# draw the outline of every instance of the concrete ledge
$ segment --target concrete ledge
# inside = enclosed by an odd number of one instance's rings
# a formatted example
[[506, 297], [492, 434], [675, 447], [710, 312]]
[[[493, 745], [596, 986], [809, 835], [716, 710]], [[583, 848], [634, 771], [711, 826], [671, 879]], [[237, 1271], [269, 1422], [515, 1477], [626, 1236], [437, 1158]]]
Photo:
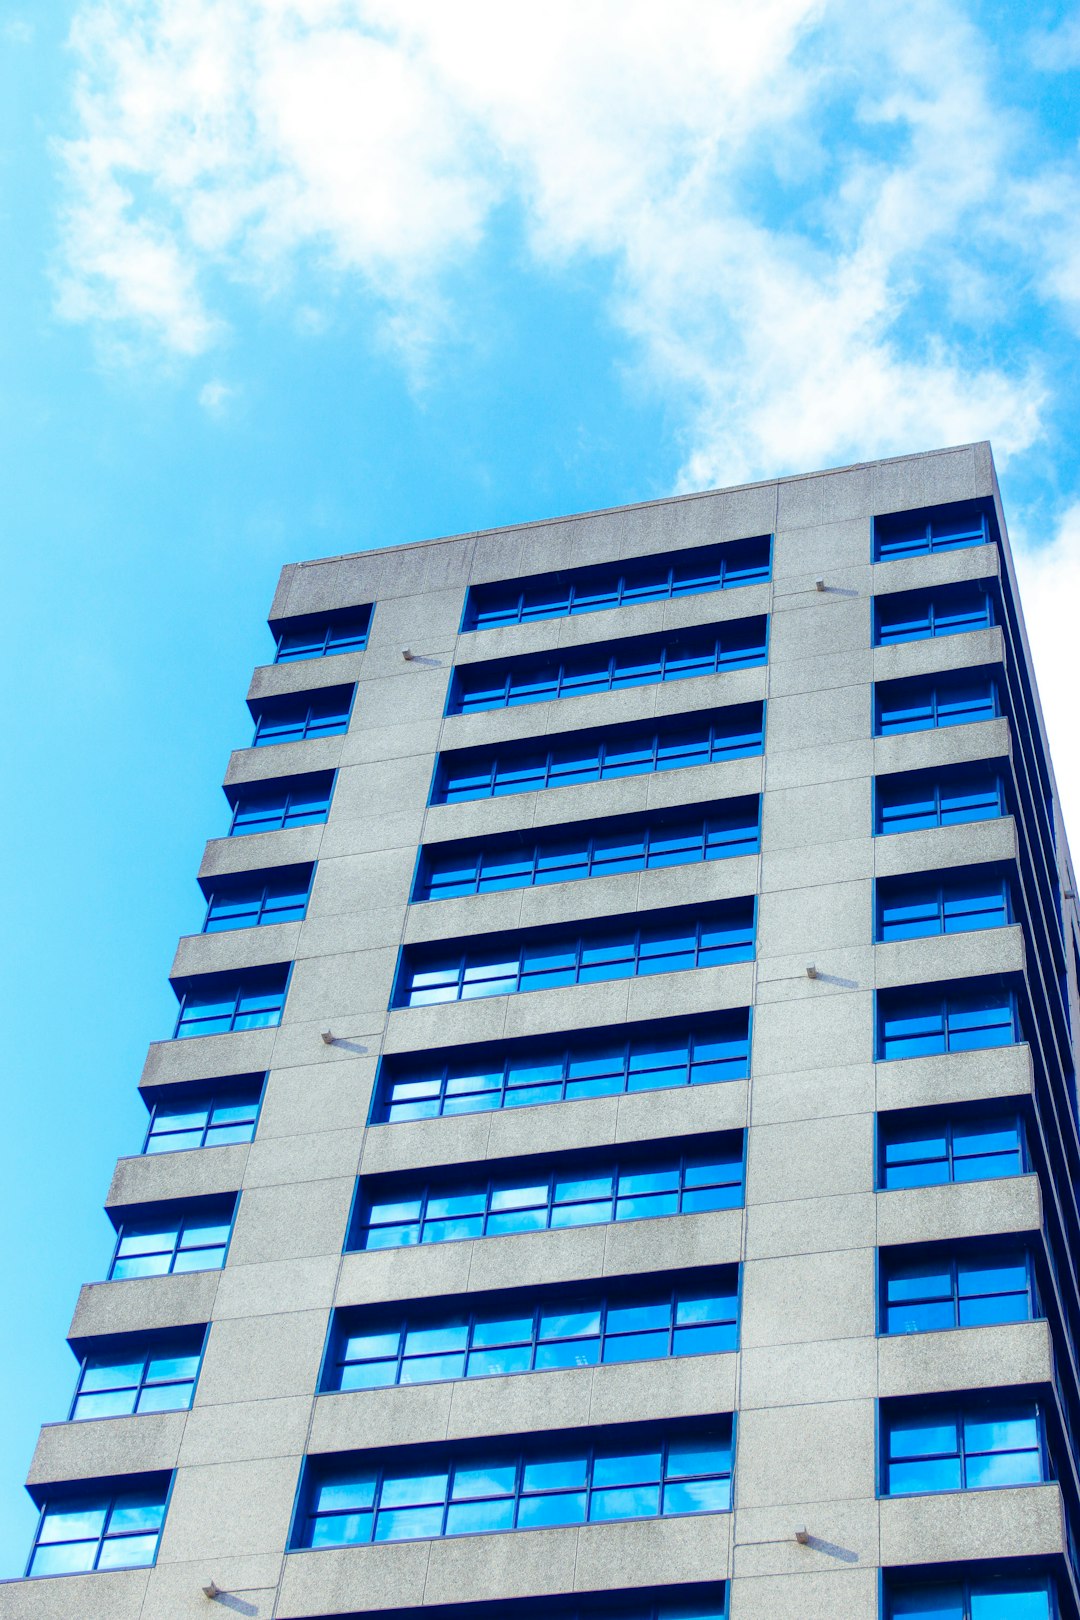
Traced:
[[220, 1147], [185, 1150], [167, 1154], [128, 1157], [118, 1161], [105, 1202], [108, 1209], [121, 1209], [126, 1206], [221, 1194], [235, 1194], [240, 1188], [250, 1149], [248, 1144], [235, 1144]]
[[1045, 1320], [948, 1331], [883, 1336], [878, 1339], [878, 1392], [880, 1397], [1016, 1385], [1048, 1384], [1053, 1382], [1053, 1355], [1049, 1327]]
[[139, 1083], [144, 1088], [206, 1080], [226, 1080], [230, 1077], [265, 1073], [269, 1068], [278, 1030], [277, 1026], [222, 1034], [160, 1041], [151, 1043]]
[[237, 749], [231, 753], [223, 784], [229, 786], [245, 783], [333, 770], [338, 765], [346, 733], [337, 734], [304, 740]]
[[878, 1246], [985, 1235], [1040, 1231], [1042, 1226], [1042, 1203], [1038, 1176], [1032, 1174], [977, 1182], [888, 1191], [877, 1193]]
[[1004, 665], [1005, 649], [1003, 633], [1000, 627], [991, 628], [877, 647], [873, 651], [873, 680], [877, 682], [991, 665]]
[[1030, 1046], [1022, 1042], [1014, 1046], [880, 1062], [874, 1065], [876, 1084], [876, 1104], [878, 1112], [962, 1101], [1029, 1096], [1033, 1089], [1033, 1064]]
[[882, 943], [874, 945], [875, 983], [879, 988], [926, 984], [960, 979], [974, 980], [986, 975], [1023, 973], [1027, 967], [1023, 931], [1019, 924], [1008, 927]]
[[253, 672], [247, 694], [249, 702], [272, 696], [286, 695], [338, 685], [353, 684], [360, 679], [366, 658], [365, 651], [350, 651], [321, 657], [257, 666]]
[[966, 581], [1001, 578], [1001, 558], [997, 545], [992, 543], [875, 564], [871, 569], [872, 592], [875, 596], [886, 596], [894, 593]]
[[0, 1582], [0, 1617], [4, 1620], [85, 1620], [94, 1615], [107, 1615], [110, 1620], [140, 1620], [150, 1571], [145, 1568], [125, 1571], [104, 1571], [88, 1574]]
[[1063, 1507], [1059, 1486], [1049, 1485], [978, 1490], [881, 1499], [880, 1506], [881, 1562], [884, 1567], [956, 1561], [984, 1557], [991, 1548], [996, 1557], [1043, 1556], [1066, 1553]]
[[874, 839], [875, 876], [883, 877], [969, 866], [982, 862], [1018, 860], [1018, 837], [1014, 817], [1006, 816], [999, 819], [879, 836]]
[[873, 771], [876, 776], [897, 772], [948, 766], [986, 759], [1012, 758], [1010, 722], [1002, 716], [996, 719], [878, 737], [873, 740]]
[[171, 1471], [176, 1465], [187, 1412], [180, 1411], [47, 1425], [42, 1428], [27, 1479], [28, 1487], [39, 1487], [54, 1482], [75, 1481], [160, 1471]]
[[318, 823], [285, 829], [212, 839], [207, 842], [198, 875], [204, 878], [316, 861], [326, 824]]
[[85, 1284], [81, 1290], [68, 1337], [73, 1342], [103, 1335], [203, 1324], [209, 1321], [221, 1273], [216, 1271]]
[[180, 940], [168, 975], [173, 981], [197, 974], [240, 970], [289, 962], [296, 956], [302, 923], [298, 922], [283, 922], [262, 926], [184, 936]]

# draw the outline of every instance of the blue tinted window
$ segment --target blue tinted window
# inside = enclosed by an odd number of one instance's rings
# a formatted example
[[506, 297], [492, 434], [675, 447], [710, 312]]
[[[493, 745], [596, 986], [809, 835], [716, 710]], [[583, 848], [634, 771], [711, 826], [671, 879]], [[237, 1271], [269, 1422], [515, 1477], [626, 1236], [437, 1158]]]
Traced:
[[696, 1424], [692, 1432], [676, 1425], [664, 1432], [649, 1424], [560, 1445], [539, 1437], [516, 1447], [494, 1442], [485, 1450], [446, 1449], [410, 1466], [401, 1450], [385, 1460], [377, 1455], [308, 1464], [304, 1510], [297, 1521], [295, 1546], [325, 1547], [618, 1520], [729, 1511], [731, 1503], [732, 1419], [721, 1418]]
[[143, 1153], [156, 1153], [248, 1142], [253, 1140], [263, 1088], [263, 1077], [254, 1077], [245, 1082], [223, 1081], [221, 1089], [182, 1094], [174, 1098], [167, 1097], [155, 1103], [143, 1149]]
[[987, 582], [967, 582], [961, 584], [937, 586], [929, 589], [878, 596], [874, 605], [874, 637], [876, 646], [945, 636], [990, 627], [995, 623], [994, 600]]
[[989, 507], [986, 503], [962, 502], [934, 508], [877, 516], [873, 524], [873, 557], [875, 561], [884, 561], [983, 544], [995, 539], [996, 529], [992, 524]]
[[600, 832], [585, 824], [551, 828], [538, 835], [516, 833], [463, 844], [437, 844], [424, 849], [413, 899], [439, 899], [724, 858], [759, 850], [759, 800], [756, 796], [719, 803], [712, 814], [682, 812], [606, 819]]
[[647, 1154], [587, 1155], [558, 1161], [557, 1165], [477, 1175], [466, 1170], [425, 1180], [415, 1175], [363, 1182], [351, 1247], [362, 1249], [387, 1248], [741, 1207], [743, 1199], [743, 1152], [740, 1134], [712, 1138], [684, 1154], [670, 1147]]
[[88, 1485], [78, 1490], [51, 1494], [43, 1506], [27, 1571], [33, 1577], [153, 1565], [164, 1520], [169, 1477], [148, 1475], [117, 1487]]
[[688, 1355], [721, 1353], [738, 1348], [738, 1278], [735, 1268], [725, 1268], [702, 1280], [644, 1284], [631, 1289], [596, 1284], [477, 1302], [472, 1310], [434, 1312], [419, 1304], [399, 1312], [345, 1311], [338, 1314], [323, 1377], [324, 1389], [345, 1390], [513, 1374]]
[[462, 1047], [442, 1052], [382, 1060], [372, 1115], [373, 1123], [468, 1113], [746, 1078], [749, 1070], [750, 1010], [737, 1009], [695, 1021], [692, 1026], [660, 1022], [637, 1027], [626, 1037], [617, 1032], [574, 1035], [566, 1042], [518, 1042], [503, 1046]]
[[878, 880], [876, 886], [877, 920], [877, 938], [882, 941], [912, 938], [971, 931], [977, 929], [1006, 926], [1013, 921], [1009, 881], [991, 869], [985, 868], [933, 876], [916, 876]]
[[553, 575], [474, 586], [469, 589], [463, 624], [465, 630], [481, 629], [604, 610], [630, 604], [765, 582], [770, 578], [771, 536], [767, 536], [657, 556], [566, 570]]
[[977, 722], [994, 718], [1002, 713], [997, 681], [991, 674], [983, 672], [955, 671], [932, 677], [918, 677], [875, 683], [875, 734], [884, 735]]
[[334, 781], [333, 773], [325, 772], [267, 782], [252, 782], [227, 789], [233, 809], [230, 837], [324, 823], [327, 818]]
[[372, 610], [370, 604], [357, 607], [277, 621], [270, 626], [275, 635], [276, 647], [275, 663], [289, 662], [346, 652], [362, 650], [366, 646]]
[[512, 935], [488, 935], [482, 941], [404, 948], [393, 1003], [398, 1006], [417, 1006], [655, 974], [752, 959], [754, 946], [754, 900], [750, 897], [695, 910], [652, 913], [647, 922], [637, 927], [627, 918], [609, 918], [569, 929], [554, 927], [521, 930]]
[[1040, 1483], [1052, 1478], [1046, 1449], [1041, 1406], [1034, 1398], [965, 1397], [958, 1401], [898, 1402], [883, 1413], [883, 1494], [890, 1495], [963, 1490]]
[[198, 1200], [182, 1209], [169, 1208], [150, 1214], [133, 1213], [125, 1217], [118, 1230], [117, 1242], [107, 1278], [113, 1280], [219, 1269], [224, 1265], [236, 1203], [234, 1198], [226, 1200]]
[[205, 1331], [203, 1327], [153, 1335], [124, 1335], [88, 1352], [82, 1361], [75, 1395], [69, 1417], [75, 1421], [159, 1411], [187, 1410], [191, 1404], [200, 1363]]
[[218, 1034], [253, 1028], [275, 1026], [280, 1022], [288, 981], [288, 964], [261, 969], [251, 969], [238, 973], [205, 974], [176, 984], [180, 1005], [174, 1037], [183, 1038], [206, 1034]]
[[878, 1058], [893, 1059], [988, 1048], [1016, 1043], [1021, 1037], [1015, 996], [1010, 990], [963, 986], [944, 992], [940, 987], [917, 987], [909, 989], [878, 992]]
[[299, 920], [305, 916], [314, 867], [310, 864], [263, 872], [219, 875], [202, 883], [207, 903], [202, 932], [213, 932]]
[[437, 804], [497, 796], [641, 774], [650, 774], [762, 753], [764, 731], [764, 706], [759, 703], [733, 706], [695, 716], [675, 716], [652, 723], [615, 725], [532, 741], [513, 742], [497, 746], [449, 751], [440, 756], [432, 792], [432, 802]]
[[981, 763], [929, 772], [900, 773], [877, 778], [875, 785], [875, 832], [885, 834], [959, 824], [1001, 817], [1007, 814], [1004, 780], [996, 762]]
[[980, 1620], [1054, 1620], [1058, 1613], [1054, 1583], [1051, 1577], [1035, 1575], [1016, 1576], [997, 1573], [974, 1575], [968, 1579], [941, 1582], [908, 1576], [902, 1572], [889, 1577], [887, 1620]]
[[763, 616], [711, 626], [630, 639], [536, 656], [531, 655], [460, 666], [454, 672], [447, 713], [458, 714], [558, 699], [572, 696], [671, 681], [765, 663], [767, 654], [767, 619]]
[[1017, 1245], [950, 1252], [946, 1246], [939, 1245], [910, 1259], [903, 1251], [881, 1251], [881, 1331], [886, 1334], [905, 1334], [1033, 1320], [1039, 1313], [1031, 1258], [1025, 1249]]
[[880, 1186], [888, 1189], [982, 1180], [1024, 1174], [1029, 1168], [1022, 1120], [1015, 1112], [998, 1108], [974, 1112], [912, 1114], [908, 1110], [879, 1116]]
[[307, 693], [262, 699], [251, 705], [255, 723], [255, 732], [252, 745], [256, 747], [341, 733], [347, 729], [355, 687], [343, 686]]

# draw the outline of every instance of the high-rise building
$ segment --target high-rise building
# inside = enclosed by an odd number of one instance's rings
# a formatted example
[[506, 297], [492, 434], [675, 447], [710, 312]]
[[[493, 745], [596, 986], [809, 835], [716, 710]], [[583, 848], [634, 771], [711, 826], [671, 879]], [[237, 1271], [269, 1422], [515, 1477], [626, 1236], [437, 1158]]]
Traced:
[[118, 1237], [105, 1279], [82, 1290], [70, 1334], [78, 1368], [69, 1420], [44, 1427], [28, 1485], [42, 1512], [26, 1579], [0, 1586], [1, 1620], [207, 1620], [216, 1612], [278, 1620], [909, 1620], [1077, 1620], [1078, 1376], [1077, 904], [989, 447], [982, 445], [286, 567], [270, 615], [277, 656], [255, 672], [248, 697], [255, 737], [229, 761], [229, 835], [210, 840], [202, 865], [204, 929], [180, 942], [171, 973], [180, 1007], [172, 1037], [152, 1045], [140, 1085], [150, 1118], [143, 1150], [119, 1161], [107, 1203]]

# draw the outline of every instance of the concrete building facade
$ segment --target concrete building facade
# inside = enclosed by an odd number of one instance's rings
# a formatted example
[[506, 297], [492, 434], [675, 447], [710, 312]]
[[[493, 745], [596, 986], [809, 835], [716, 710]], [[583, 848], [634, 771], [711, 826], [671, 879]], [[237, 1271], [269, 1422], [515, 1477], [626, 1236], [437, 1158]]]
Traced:
[[990, 450], [980, 445], [285, 568], [270, 613], [278, 659], [255, 671], [248, 696], [257, 732], [227, 766], [233, 831], [205, 848], [206, 929], [180, 941], [171, 972], [180, 1005], [175, 1036], [152, 1044], [140, 1084], [151, 1117], [145, 1150], [119, 1161], [106, 1202], [119, 1236], [108, 1276], [82, 1289], [70, 1333], [80, 1379], [69, 1421], [43, 1427], [28, 1485], [43, 1514], [26, 1579], [0, 1584], [0, 1620], [183, 1620], [225, 1612], [278, 1620], [499, 1620], [607, 1615], [613, 1620], [1077, 1619], [1080, 1401], [1076, 1084], [1078, 910]]

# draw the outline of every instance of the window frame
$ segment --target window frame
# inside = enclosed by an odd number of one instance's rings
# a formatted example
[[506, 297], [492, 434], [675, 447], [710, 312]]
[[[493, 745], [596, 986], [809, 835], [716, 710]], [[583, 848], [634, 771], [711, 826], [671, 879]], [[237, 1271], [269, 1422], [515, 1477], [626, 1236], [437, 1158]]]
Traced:
[[[951, 1392], [942, 1396], [901, 1397], [887, 1402], [879, 1402], [881, 1439], [878, 1499], [921, 1497], [972, 1491], [1015, 1489], [1055, 1482], [1057, 1474], [1048, 1434], [1045, 1396], [1019, 1393], [1024, 1386], [1013, 1386], [1003, 1391]], [[966, 1448], [965, 1421], [978, 1421], [979, 1413], [1003, 1413], [1014, 1407], [1018, 1413], [1023, 1406], [1031, 1407], [1036, 1426], [1036, 1447]], [[913, 1416], [932, 1417], [939, 1413], [954, 1424], [957, 1438], [956, 1452], [934, 1451], [894, 1458], [891, 1453], [892, 1421], [894, 1412], [898, 1419]], [[969, 1461], [977, 1457], [1029, 1452], [1033, 1450], [1039, 1455], [1040, 1477], [1037, 1481], [1011, 1481], [982, 1485], [967, 1483]], [[889, 1489], [890, 1465], [895, 1462], [932, 1462], [936, 1459], [950, 1460], [954, 1457], [958, 1460], [960, 1485], [897, 1491]]]
[[[936, 639], [992, 628], [998, 623], [998, 613], [993, 580], [984, 579], [940, 583], [898, 592], [878, 592], [873, 598], [873, 646], [877, 648], [929, 639]], [[886, 604], [910, 604], [910, 612], [917, 611], [921, 601], [926, 607], [926, 633], [916, 630], [909, 634], [883, 635], [882, 612]], [[953, 601], [959, 600], [965, 592], [982, 598], [983, 622], [954, 627], [938, 627], [938, 620]]]
[[[344, 653], [365, 651], [369, 641], [375, 606], [374, 601], [330, 610], [324, 613], [311, 613], [271, 621], [269, 627], [274, 638], [275, 648], [274, 664], [301, 662], [325, 656], [336, 656]], [[289, 657], [282, 658], [282, 645], [285, 637], [290, 631], [301, 631], [307, 625], [313, 633], [321, 623], [325, 625], [321, 650], [301, 653]], [[329, 644], [336, 626], [358, 625], [362, 619], [364, 628], [348, 639], [359, 644], [332, 648]]]
[[[265, 778], [230, 785], [225, 790], [230, 806], [230, 825], [226, 837], [255, 837], [265, 832], [291, 831], [303, 826], [324, 825], [328, 819], [337, 777], [336, 770], [279, 778]], [[250, 805], [256, 803], [261, 795], [269, 801], [273, 795], [271, 791], [279, 784], [283, 799], [280, 823], [276, 825], [252, 828], [237, 825], [237, 819], [241, 813], [246, 794]], [[324, 780], [327, 784], [325, 803], [321, 810], [314, 811], [305, 816], [300, 812], [293, 821], [290, 801], [293, 794], [306, 791], [298, 784], [313, 781], [317, 783]]]
[[[161, 1535], [167, 1518], [176, 1471], [153, 1471], [142, 1475], [134, 1474], [118, 1479], [79, 1482], [42, 1492], [38, 1501], [38, 1520], [26, 1565], [24, 1578], [32, 1580], [61, 1578], [71, 1575], [98, 1573], [103, 1569], [114, 1570], [154, 1567], [160, 1548]], [[91, 1565], [87, 1568], [35, 1572], [33, 1565], [41, 1547], [75, 1544], [58, 1541], [42, 1542], [41, 1536], [50, 1512], [77, 1511], [83, 1503], [82, 1511], [98, 1511], [98, 1504], [104, 1504], [104, 1518]], [[133, 1563], [101, 1565], [101, 1555], [109, 1538], [108, 1529], [117, 1507], [129, 1506], [133, 1498], [144, 1497], [161, 1491], [160, 1518], [156, 1528], [153, 1553], [150, 1558]], [[133, 1541], [151, 1532], [134, 1531], [114, 1538], [119, 1541]], [[90, 1541], [90, 1537], [81, 1537], [80, 1541]]]
[[[209, 1323], [196, 1326], [111, 1335], [86, 1341], [82, 1344], [75, 1387], [69, 1407], [66, 1422], [104, 1422], [119, 1417], [150, 1415], [158, 1411], [186, 1411], [191, 1409], [201, 1372], [209, 1335]], [[135, 1385], [116, 1385], [117, 1390], [130, 1388], [135, 1392], [131, 1412], [78, 1416], [79, 1399], [97, 1392], [84, 1390], [83, 1386], [94, 1345], [113, 1346], [117, 1357], [126, 1357], [130, 1365], [141, 1355], [142, 1369]], [[149, 1382], [148, 1371], [151, 1362], [167, 1355], [170, 1350], [186, 1359], [195, 1356], [196, 1368], [190, 1383], [189, 1397], [184, 1405], [148, 1408], [147, 1413], [139, 1412], [139, 1400], [146, 1388], [162, 1387]], [[106, 1355], [107, 1349], [98, 1349], [97, 1356]], [[178, 1385], [187, 1380], [170, 1380]], [[198, 1345], [196, 1349], [182, 1347]], [[131, 1345], [125, 1350], [125, 1342]]]
[[1042, 1591], [1047, 1596], [1047, 1620], [1061, 1620], [1062, 1611], [1059, 1602], [1058, 1584], [1054, 1573], [1038, 1571], [1020, 1574], [1008, 1570], [1007, 1565], [1000, 1570], [1001, 1585], [992, 1573], [971, 1572], [971, 1566], [962, 1574], [947, 1566], [945, 1570], [924, 1568], [915, 1580], [901, 1567], [883, 1571], [884, 1611], [887, 1620], [917, 1620], [918, 1611], [908, 1609], [906, 1616], [895, 1608], [894, 1599], [906, 1593], [926, 1592], [936, 1593], [960, 1605], [955, 1620], [972, 1620], [972, 1596], [1007, 1595], [1012, 1587], [1015, 1595]]
[[[873, 681], [874, 738], [912, 734], [916, 732], [950, 728], [955, 725], [980, 724], [1009, 716], [1002, 683], [996, 668], [987, 672], [974, 666], [940, 672], [929, 676], [909, 676]], [[942, 718], [943, 700], [952, 689], [958, 694], [963, 687], [983, 685], [991, 712], [966, 715], [961, 718]], [[929, 713], [928, 721], [886, 723], [882, 715], [883, 703], [898, 686], [913, 694], [908, 709], [920, 703]], [[974, 707], [974, 699], [967, 706]]]
[[[294, 962], [270, 965], [203, 975], [191, 975], [174, 982], [173, 987], [178, 999], [178, 1009], [172, 1039], [199, 1038], [204, 1035], [215, 1035], [243, 1033], [249, 1030], [279, 1027], [287, 1000]], [[208, 980], [220, 981], [223, 992], [229, 979], [234, 982], [233, 1007], [228, 1029], [186, 1030], [185, 1016], [192, 988]], [[253, 980], [264, 978], [284, 968], [276, 1015], [258, 1023], [238, 1024], [237, 1018], [252, 1015], [242, 1013], [241, 1004], [246, 995], [256, 993], [249, 988]], [[267, 997], [279, 994], [268, 990], [261, 993]], [[214, 1002], [208, 1001], [203, 1005], [212, 1006]]]
[[[987, 1241], [949, 1240], [923, 1245], [891, 1245], [877, 1250], [878, 1294], [877, 1338], [923, 1337], [933, 1333], [975, 1331], [979, 1328], [1045, 1320], [1035, 1254], [1030, 1243], [1020, 1238], [997, 1234]], [[1023, 1267], [1028, 1314], [1022, 1317], [1008, 1316], [997, 1321], [965, 1322], [961, 1320], [963, 1300], [1013, 1297], [1019, 1290], [990, 1290], [980, 1293], [961, 1293], [962, 1271], [1019, 1265]], [[889, 1297], [889, 1286], [904, 1270], [921, 1265], [940, 1274], [948, 1273], [950, 1294], [927, 1295], [925, 1299], [893, 1302]], [[934, 1327], [889, 1327], [890, 1313], [908, 1303], [913, 1306], [939, 1304], [950, 1306], [952, 1322]]]
[[[226, 1265], [241, 1197], [238, 1192], [229, 1196], [199, 1197], [150, 1208], [151, 1213], [136, 1216], [135, 1212], [147, 1210], [148, 1206], [143, 1204], [124, 1206], [117, 1214], [116, 1237], [105, 1281], [140, 1281], [147, 1277], [185, 1275], [206, 1271], [222, 1271]], [[167, 1269], [126, 1277], [116, 1275], [116, 1266], [123, 1259], [141, 1257], [121, 1255], [121, 1249], [126, 1237], [135, 1237], [140, 1234], [131, 1228], [148, 1225], [152, 1236], [155, 1228], [173, 1232], [172, 1248], [147, 1252], [147, 1258], [157, 1254], [168, 1255]], [[220, 1264], [177, 1269], [178, 1256], [204, 1246], [194, 1246], [192, 1250], [185, 1250], [182, 1243], [189, 1223], [201, 1216], [209, 1216], [216, 1226], [228, 1226], [223, 1244], [205, 1245], [206, 1249], [220, 1250]]]
[[[250, 749], [314, 740], [323, 737], [346, 734], [349, 728], [357, 690], [356, 683], [314, 689], [297, 693], [268, 695], [248, 702], [254, 723], [254, 729]], [[293, 729], [296, 734], [263, 736], [263, 724], [293, 707], [299, 713], [303, 706], [304, 717]], [[338, 703], [344, 702], [344, 709], [330, 707], [332, 695], [348, 693], [347, 698], [338, 697]], [[320, 715], [320, 707], [327, 711]]]
[[[968, 548], [984, 544], [997, 543], [997, 524], [992, 501], [987, 498], [877, 514], [871, 519], [871, 561], [876, 564]], [[889, 550], [889, 537], [881, 531], [895, 525], [899, 530], [902, 519], [908, 519], [912, 537], [906, 542], [894, 536]], [[944, 530], [948, 523], [965, 523], [970, 517], [970, 528], [934, 535], [935, 523]], [[920, 518], [924, 532], [921, 540], [914, 535]]]
[[[1003, 761], [973, 761], [962, 765], [943, 767], [939, 770], [888, 773], [874, 777], [874, 836], [886, 837], [1005, 818], [1012, 814]], [[920, 826], [888, 827], [883, 825], [883, 811], [887, 808], [882, 802], [884, 784], [893, 783], [910, 783], [913, 778], [927, 778], [927, 787], [933, 791], [935, 820]], [[946, 809], [944, 789], [954, 785], [958, 797], [963, 796], [964, 778], [968, 778], [968, 785], [974, 785], [980, 776], [985, 776], [988, 790], [992, 787], [996, 795], [998, 807], [994, 813], [955, 818], [955, 812]], [[995, 767], [992, 773], [984, 769], [987, 765]]]
[[[305, 920], [318, 863], [311, 861], [248, 871], [222, 873], [200, 881], [205, 903], [201, 934], [235, 931], [247, 927], [273, 926], [280, 922], [299, 922]], [[216, 920], [215, 906], [239, 904], [246, 891], [259, 899], [253, 900], [254, 920], [241, 919], [211, 927]], [[307, 875], [302, 901], [298, 901], [289, 908], [300, 915], [280, 918], [273, 914], [273, 903], [290, 894], [298, 896], [304, 871]]]
[[[244, 1144], [222, 1144], [206, 1140], [214, 1128], [213, 1115], [216, 1106], [237, 1106], [254, 1093], [254, 1115], [248, 1142], [254, 1139], [265, 1093], [266, 1073], [247, 1076], [232, 1076], [222, 1079], [216, 1086], [178, 1087], [157, 1091], [148, 1101], [149, 1117], [140, 1154], [152, 1156], [150, 1144], [154, 1137], [158, 1109], [172, 1103], [172, 1110], [178, 1110], [187, 1102], [193, 1111], [204, 1103], [208, 1118], [198, 1141], [157, 1150], [163, 1152], [197, 1151], [209, 1146]], [[169, 1095], [174, 1089], [177, 1095]]]
[[[953, 985], [916, 985], [900, 987], [900, 994], [894, 989], [875, 991], [875, 1062], [899, 1061], [907, 1058], [948, 1055], [955, 1052], [993, 1050], [999, 1047], [1026, 1043], [1017, 990], [1012, 987], [977, 990], [986, 981], [976, 978]], [[905, 1053], [892, 1054], [887, 1050], [886, 1013], [889, 1006], [917, 1008], [923, 1006], [928, 1010], [913, 1015], [928, 1019], [933, 1014], [935, 1002], [942, 1019], [942, 1045]], [[965, 1012], [992, 1011], [994, 1007], [978, 1008], [973, 1004], [978, 1000], [986, 1001], [1000, 995], [1002, 999], [1000, 1005], [1011, 1012], [1012, 1041], [993, 1041], [984, 1045], [951, 1044], [950, 1038], [954, 1032], [951, 1020]], [[965, 992], [973, 1005], [964, 1007]], [[920, 997], [918, 991], [928, 992]]]
[[[1016, 884], [1009, 872], [994, 863], [981, 863], [931, 872], [916, 872], [874, 878], [874, 943], [896, 943], [911, 939], [950, 937], [963, 933], [1014, 926], [1018, 921], [1015, 903]], [[950, 909], [963, 899], [965, 889], [970, 889], [972, 897], [988, 902], [1001, 899], [1001, 920], [981, 920], [967, 926], [949, 927]], [[917, 922], [888, 921], [889, 908], [895, 909], [906, 899], [909, 908], [920, 905], [937, 908], [929, 927]], [[993, 914], [987, 903], [977, 915], [981, 918]], [[976, 913], [952, 912], [961, 919]]]
[[[914, 1188], [943, 1185], [968, 1185], [982, 1180], [1009, 1179], [1032, 1173], [1034, 1166], [1028, 1143], [1027, 1120], [1024, 1110], [1004, 1099], [979, 1102], [970, 1110], [962, 1105], [936, 1105], [930, 1109], [906, 1109], [890, 1110], [876, 1115], [876, 1191], [903, 1191]], [[922, 1162], [929, 1164], [943, 1163], [947, 1171], [945, 1178], [889, 1185], [885, 1154], [890, 1144], [883, 1132], [882, 1119], [909, 1119], [913, 1129], [930, 1132], [939, 1127], [944, 1137], [945, 1151], [943, 1158], [925, 1158]], [[958, 1125], [995, 1125], [1015, 1125], [1020, 1168], [1001, 1177], [959, 1177], [955, 1175], [956, 1161], [955, 1138]], [[989, 1155], [964, 1155], [972, 1159]]]

